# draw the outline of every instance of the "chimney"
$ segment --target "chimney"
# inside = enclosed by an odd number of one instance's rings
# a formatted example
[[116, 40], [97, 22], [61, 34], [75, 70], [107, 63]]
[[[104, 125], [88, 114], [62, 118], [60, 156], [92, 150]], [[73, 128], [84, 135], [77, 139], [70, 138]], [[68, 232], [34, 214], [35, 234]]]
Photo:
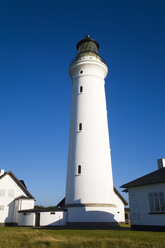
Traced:
[[160, 169], [165, 168], [165, 158], [162, 158], [157, 160], [158, 165], [158, 169]]
[[4, 169], [0, 169], [0, 176], [2, 176], [5, 172], [5, 170]]

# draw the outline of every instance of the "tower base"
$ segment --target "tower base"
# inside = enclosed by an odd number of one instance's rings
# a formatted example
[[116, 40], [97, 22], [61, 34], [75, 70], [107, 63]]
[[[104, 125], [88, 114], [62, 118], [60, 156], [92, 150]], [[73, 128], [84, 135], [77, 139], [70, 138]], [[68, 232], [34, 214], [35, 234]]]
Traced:
[[78, 228], [85, 229], [111, 229], [115, 227], [119, 227], [119, 226], [118, 222], [68, 222], [67, 224], [67, 228], [76, 228], [80, 229]]
[[70, 228], [110, 228], [119, 226], [120, 221], [117, 217], [117, 207], [113, 204], [84, 204], [84, 206], [81, 204], [70, 205], [70, 207], [67, 207], [67, 226]]

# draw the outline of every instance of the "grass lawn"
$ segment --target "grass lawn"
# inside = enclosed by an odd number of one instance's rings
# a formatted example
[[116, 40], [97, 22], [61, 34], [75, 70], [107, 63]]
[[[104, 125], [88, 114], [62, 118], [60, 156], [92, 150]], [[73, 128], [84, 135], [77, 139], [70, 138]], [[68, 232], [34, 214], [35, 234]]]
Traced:
[[16, 227], [0, 227], [0, 248], [138, 248], [165, 248], [165, 232], [150, 232], [140, 231], [118, 230], [74, 230], [64, 229], [60, 230], [50, 229], [39, 229]]

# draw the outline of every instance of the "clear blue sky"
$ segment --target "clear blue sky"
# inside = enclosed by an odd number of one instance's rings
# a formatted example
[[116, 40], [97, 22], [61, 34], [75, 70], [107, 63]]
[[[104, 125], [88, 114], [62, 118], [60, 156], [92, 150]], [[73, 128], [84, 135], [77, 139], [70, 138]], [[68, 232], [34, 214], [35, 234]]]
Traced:
[[106, 92], [110, 137], [114, 183], [117, 188], [123, 184], [158, 168], [155, 159], [165, 157], [165, 28], [165, 2], [158, 0], [133, 0], [108, 0], [60, 1], [47, 0], [10, 1], [0, 1], [0, 168], [13, 171], [18, 178], [24, 180], [30, 191], [37, 199], [37, 204], [52, 205], [57, 204], [63, 197], [65, 193], [65, 187], [66, 173], [72, 86], [68, 71], [70, 62], [76, 55], [76, 43], [88, 34], [100, 43], [100, 54], [107, 62], [109, 72], [106, 82]]

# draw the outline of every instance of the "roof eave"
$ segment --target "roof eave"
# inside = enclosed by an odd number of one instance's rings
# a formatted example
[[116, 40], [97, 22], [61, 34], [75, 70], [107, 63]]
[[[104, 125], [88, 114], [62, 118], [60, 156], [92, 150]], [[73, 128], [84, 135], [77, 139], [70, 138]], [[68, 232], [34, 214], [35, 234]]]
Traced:
[[128, 182], [128, 184], [123, 184], [125, 185], [120, 186], [120, 188], [125, 188], [129, 189], [127, 188], [138, 187], [148, 185], [161, 183], [165, 183], [165, 181], [160, 181], [158, 182], [152, 182], [137, 184], [131, 184], [131, 186]]
[[30, 198], [35, 200], [35, 199], [27, 189], [20, 181], [12, 172], [13, 171], [9, 171], [7, 172], [0, 177], [0, 179], [1, 179], [6, 176], [8, 175], [12, 176], [15, 181], [20, 185], [24, 192], [26, 192], [26, 193], [29, 197]]
[[114, 186], [114, 191], [118, 196], [124, 204], [124, 205], [128, 205], [128, 203], [124, 198]]

